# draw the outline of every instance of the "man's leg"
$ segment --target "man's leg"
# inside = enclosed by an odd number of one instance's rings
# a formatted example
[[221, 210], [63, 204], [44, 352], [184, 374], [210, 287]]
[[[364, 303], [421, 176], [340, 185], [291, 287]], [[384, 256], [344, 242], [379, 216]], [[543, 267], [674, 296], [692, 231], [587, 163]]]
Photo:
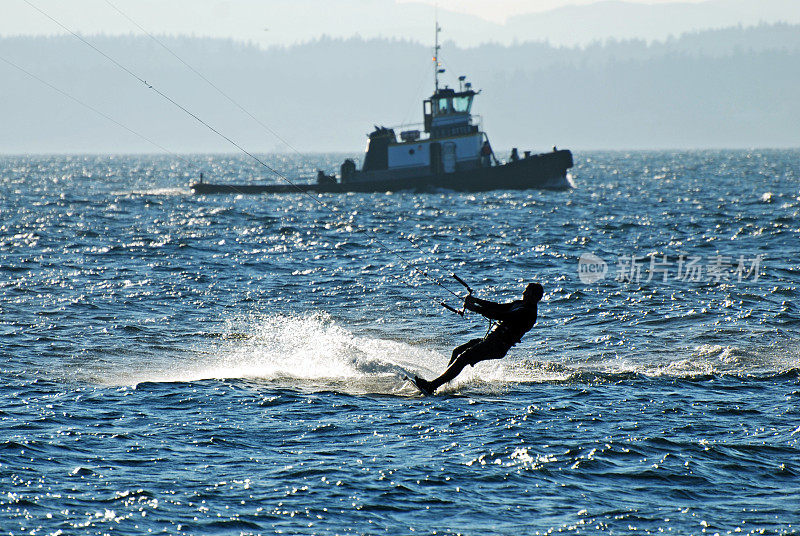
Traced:
[[472, 347], [483, 340], [482, 338], [475, 338], [457, 347], [453, 350], [452, 355], [448, 363], [448, 367], [453, 364], [453, 363], [461, 353]]
[[457, 356], [456, 360], [450, 364], [441, 376], [429, 382], [430, 390], [434, 391], [444, 384], [452, 380], [460, 374], [466, 365], [473, 365], [483, 360], [496, 359], [502, 358], [506, 353], [508, 349], [502, 347], [494, 342], [483, 339], [470, 347]]

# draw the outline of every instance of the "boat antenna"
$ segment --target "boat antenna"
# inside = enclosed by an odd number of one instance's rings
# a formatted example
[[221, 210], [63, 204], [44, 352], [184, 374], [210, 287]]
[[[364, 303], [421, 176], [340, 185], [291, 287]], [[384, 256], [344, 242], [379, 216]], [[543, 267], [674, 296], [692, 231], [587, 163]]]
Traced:
[[439, 75], [445, 72], [440, 61], [439, 54], [441, 47], [439, 43], [439, 34], [442, 29], [438, 23], [438, 12], [437, 14], [435, 24], [435, 42], [433, 58], [435, 79], [435, 92], [439, 93], [438, 92], [439, 88]]

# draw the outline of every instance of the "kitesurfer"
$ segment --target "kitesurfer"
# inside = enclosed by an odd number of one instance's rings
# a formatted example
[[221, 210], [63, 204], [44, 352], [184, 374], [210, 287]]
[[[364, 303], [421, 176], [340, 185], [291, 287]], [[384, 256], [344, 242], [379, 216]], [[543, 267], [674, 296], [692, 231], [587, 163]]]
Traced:
[[472, 366], [481, 361], [503, 358], [510, 348], [519, 342], [525, 333], [533, 327], [537, 318], [537, 305], [543, 295], [543, 287], [537, 283], [531, 283], [526, 287], [521, 300], [501, 304], [468, 296], [464, 299], [464, 307], [489, 319], [498, 321], [485, 337], [473, 339], [466, 343], [455, 348], [447, 368], [442, 375], [431, 381], [415, 377], [414, 382], [425, 394], [432, 394], [442, 385], [458, 376], [467, 364]]

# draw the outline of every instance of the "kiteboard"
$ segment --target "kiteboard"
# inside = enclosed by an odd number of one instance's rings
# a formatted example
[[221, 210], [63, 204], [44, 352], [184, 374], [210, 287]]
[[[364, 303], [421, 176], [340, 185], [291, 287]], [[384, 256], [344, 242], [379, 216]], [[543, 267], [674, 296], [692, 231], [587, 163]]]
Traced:
[[434, 396], [433, 392], [427, 389], [417, 382], [419, 378], [415, 376], [405, 375], [405, 379], [411, 383], [425, 396]]

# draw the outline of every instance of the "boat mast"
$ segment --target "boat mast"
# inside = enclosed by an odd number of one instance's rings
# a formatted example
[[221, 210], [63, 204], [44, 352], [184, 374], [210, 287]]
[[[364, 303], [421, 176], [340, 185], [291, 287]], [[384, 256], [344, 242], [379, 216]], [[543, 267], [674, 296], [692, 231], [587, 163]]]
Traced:
[[435, 43], [433, 59], [434, 66], [435, 82], [435, 92], [439, 93], [438, 92], [439, 88], [439, 84], [438, 75], [444, 73], [444, 69], [441, 69], [441, 64], [439, 60], [439, 53], [440, 49], [439, 40], [439, 33], [441, 32], [441, 28], [438, 23], [438, 15], [435, 21]]

